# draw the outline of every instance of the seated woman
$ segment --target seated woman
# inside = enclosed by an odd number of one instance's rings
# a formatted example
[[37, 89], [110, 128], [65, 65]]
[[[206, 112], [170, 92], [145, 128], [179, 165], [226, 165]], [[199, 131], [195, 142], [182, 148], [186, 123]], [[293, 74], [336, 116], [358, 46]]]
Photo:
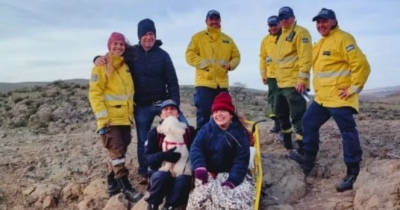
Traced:
[[[163, 161], [175, 163], [180, 159], [181, 155], [173, 149], [163, 152], [162, 145], [165, 136], [157, 131], [156, 126], [149, 132], [145, 147], [145, 153], [147, 162], [150, 168], [151, 174], [147, 189], [150, 195], [145, 199], [148, 204], [148, 210], [158, 210], [159, 206], [163, 201], [166, 196], [165, 209], [169, 210], [172, 209], [185, 209], [192, 184], [192, 176], [182, 174], [176, 177], [173, 177], [170, 172], [158, 171]], [[171, 99], [161, 102], [161, 111], [160, 118], [163, 120], [170, 116], [179, 117], [179, 108], [176, 102]], [[196, 130], [192, 126], [188, 126], [183, 137], [188, 149], [190, 149], [190, 147], [196, 134]]]
[[251, 209], [254, 199], [254, 185], [249, 177], [247, 178], [250, 155], [249, 142], [249, 133], [235, 113], [235, 108], [229, 93], [223, 92], [218, 95], [215, 99], [212, 106], [212, 118], [198, 133], [192, 145], [190, 152], [190, 158], [196, 179], [194, 191], [190, 194], [187, 209]]

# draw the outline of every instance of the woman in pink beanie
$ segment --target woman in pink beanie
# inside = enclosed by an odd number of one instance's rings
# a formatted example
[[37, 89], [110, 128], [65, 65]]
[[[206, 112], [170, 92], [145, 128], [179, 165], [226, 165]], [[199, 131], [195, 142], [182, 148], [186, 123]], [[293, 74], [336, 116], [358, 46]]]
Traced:
[[106, 56], [108, 61], [106, 66], [96, 66], [92, 68], [89, 91], [89, 98], [91, 106], [97, 120], [97, 133], [100, 135], [103, 146], [107, 149], [110, 161], [108, 162], [107, 191], [110, 197], [121, 192], [122, 192], [129, 201], [136, 202], [141, 198], [141, 194], [136, 191], [132, 186], [128, 178], [129, 171], [125, 166], [125, 157], [128, 146], [131, 141], [131, 125], [133, 121], [133, 105], [134, 87], [132, 78], [129, 70], [122, 56], [126, 47], [126, 43], [124, 35], [117, 32], [113, 32], [108, 40], [107, 46], [109, 51]]
[[[226, 92], [222, 92], [215, 98], [211, 108], [212, 114], [212, 119], [202, 127], [196, 136], [190, 151], [190, 159], [196, 180], [196, 186], [189, 198], [188, 209], [207, 209], [207, 207], [201, 205], [209, 202], [199, 202], [198, 197], [209, 198], [213, 205], [219, 209], [232, 209], [231, 206], [226, 206], [235, 204], [228, 202], [215, 203], [223, 198], [215, 200], [215, 196], [221, 195], [220, 191], [229, 192], [233, 197], [237, 197], [250, 205], [253, 201], [253, 198], [240, 198], [244, 192], [252, 192], [250, 181], [246, 177], [248, 170], [250, 156], [249, 133], [237, 116], [230, 94]], [[245, 206], [235, 206], [235, 209], [246, 209]]]

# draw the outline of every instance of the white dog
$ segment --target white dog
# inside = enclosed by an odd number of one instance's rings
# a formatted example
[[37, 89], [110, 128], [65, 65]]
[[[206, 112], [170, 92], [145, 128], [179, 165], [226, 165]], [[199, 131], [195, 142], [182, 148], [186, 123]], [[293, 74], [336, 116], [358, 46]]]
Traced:
[[160, 171], [170, 171], [173, 177], [175, 177], [183, 174], [188, 175], [192, 175], [191, 164], [189, 158], [189, 152], [186, 144], [184, 140], [185, 129], [187, 128], [187, 124], [180, 122], [175, 116], [170, 116], [163, 120], [162, 124], [157, 127], [157, 132], [161, 133], [165, 135], [162, 145], [162, 149], [164, 152], [172, 148], [176, 147], [175, 151], [181, 154], [180, 159], [175, 163], [168, 162], [164, 161], [161, 166]]

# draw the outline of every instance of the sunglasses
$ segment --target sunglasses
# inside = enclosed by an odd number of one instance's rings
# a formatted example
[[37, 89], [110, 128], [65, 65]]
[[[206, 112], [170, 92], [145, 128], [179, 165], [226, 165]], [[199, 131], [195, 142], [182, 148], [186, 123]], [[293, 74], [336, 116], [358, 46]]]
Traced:
[[291, 16], [287, 15], [283, 15], [279, 17], [279, 19], [280, 21], [287, 20], [291, 18]]
[[268, 24], [269, 27], [274, 27], [278, 25], [279, 24]]

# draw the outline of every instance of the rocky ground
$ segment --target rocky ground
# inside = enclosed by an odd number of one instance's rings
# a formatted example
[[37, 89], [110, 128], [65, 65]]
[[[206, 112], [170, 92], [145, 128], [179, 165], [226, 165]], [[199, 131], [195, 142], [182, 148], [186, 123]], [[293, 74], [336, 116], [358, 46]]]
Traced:
[[[109, 200], [105, 192], [105, 170], [106, 154], [94, 132], [95, 122], [87, 100], [87, 86], [56, 82], [43, 87], [27, 88], [0, 94], [0, 180], [0, 209], [14, 210], [27, 209], [131, 209], [132, 205], [119, 196]], [[344, 176], [345, 168], [342, 158], [341, 138], [334, 121], [329, 121], [321, 128], [321, 148], [318, 158], [318, 163], [311, 176], [305, 179], [298, 165], [285, 157], [286, 152], [282, 145], [277, 142], [274, 135], [267, 133], [273, 123], [269, 121], [260, 124], [261, 143], [263, 156], [264, 184], [261, 209], [285, 210], [332, 209], [400, 209], [400, 136], [398, 132], [400, 125], [400, 99], [397, 95], [382, 99], [362, 103], [361, 115], [356, 116], [364, 153], [361, 173], [353, 190], [338, 194], [333, 186]], [[248, 118], [254, 120], [262, 119], [268, 110], [264, 92], [235, 92], [235, 100], [240, 112]], [[131, 180], [137, 189], [144, 192], [144, 187], [136, 185], [135, 169], [137, 164], [135, 152], [136, 135], [133, 127], [134, 138], [128, 152], [128, 167], [132, 172]], [[195, 110], [191, 103], [192, 89], [184, 89], [182, 109], [193, 123]]]

